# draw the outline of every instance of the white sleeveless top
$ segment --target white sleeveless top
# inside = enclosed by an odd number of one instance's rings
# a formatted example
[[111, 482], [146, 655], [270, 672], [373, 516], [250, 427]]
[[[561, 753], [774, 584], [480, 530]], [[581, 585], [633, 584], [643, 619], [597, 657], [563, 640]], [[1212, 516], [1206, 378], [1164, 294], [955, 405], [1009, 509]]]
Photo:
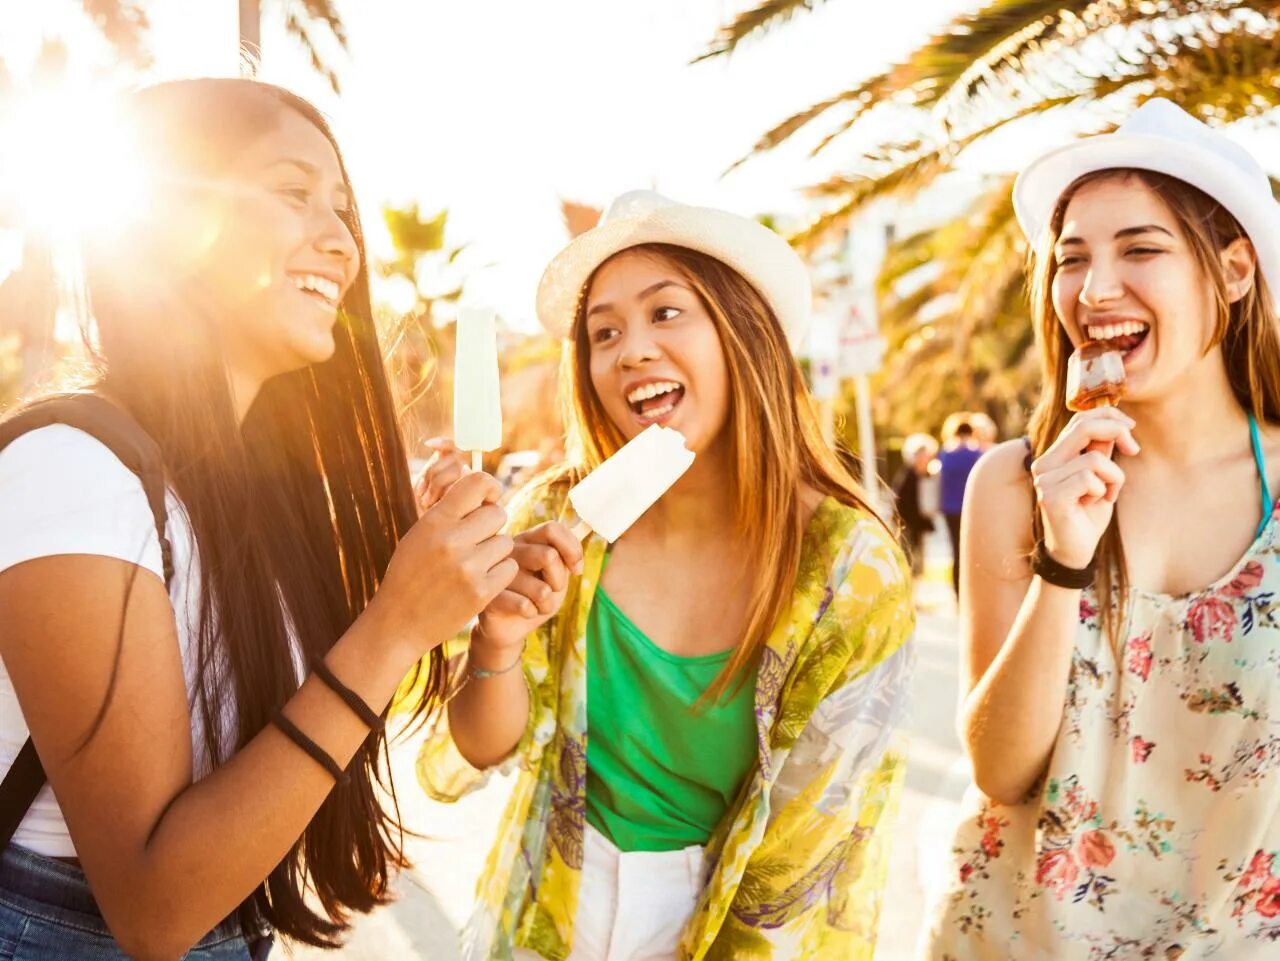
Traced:
[[1100, 630], [1097, 595], [1084, 591], [1061, 727], [1043, 784], [1025, 804], [999, 805], [970, 790], [951, 852], [950, 888], [933, 919], [925, 955], [933, 961], [1159, 959], [1255, 961], [1280, 957], [1280, 540], [1280, 508], [1231, 571], [1207, 589], [1177, 597], [1132, 590], [1118, 659]]
[[[0, 452], [0, 572], [28, 560], [55, 555], [82, 554], [106, 556], [133, 563], [163, 580], [163, 569], [155, 522], [140, 480], [97, 440], [72, 427], [53, 425], [24, 434]], [[169, 592], [174, 609], [190, 704], [194, 702], [197, 663], [194, 639], [199, 611], [200, 575], [188, 518], [178, 499], [168, 492], [166, 533], [171, 542], [174, 573]], [[56, 799], [46, 783], [13, 837], [13, 843], [45, 856], [74, 857], [76, 853]], [[7, 671], [0, 660], [0, 776], [7, 771], [29, 734]], [[211, 771], [200, 710], [192, 710], [193, 768], [197, 780]], [[234, 737], [236, 719], [233, 708], [223, 719], [225, 735]]]

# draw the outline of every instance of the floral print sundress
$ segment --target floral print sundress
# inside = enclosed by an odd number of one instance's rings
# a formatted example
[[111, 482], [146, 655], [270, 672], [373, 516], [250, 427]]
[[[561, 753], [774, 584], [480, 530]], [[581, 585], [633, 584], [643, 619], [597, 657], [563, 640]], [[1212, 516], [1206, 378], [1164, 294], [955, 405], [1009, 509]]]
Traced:
[[1224, 959], [1246, 961], [1280, 958], [1280, 610], [1280, 558], [1275, 511], [1264, 493], [1265, 522], [1249, 549], [1228, 574], [1203, 591], [1177, 597], [1130, 590], [1124, 643], [1117, 660], [1100, 628], [1097, 594], [1082, 593], [1078, 631], [1059, 736], [1046, 775], [1035, 798], [1019, 805], [1000, 805], [970, 789], [951, 853], [950, 884], [926, 938], [924, 956], [934, 961], [978, 961], [982, 959]]

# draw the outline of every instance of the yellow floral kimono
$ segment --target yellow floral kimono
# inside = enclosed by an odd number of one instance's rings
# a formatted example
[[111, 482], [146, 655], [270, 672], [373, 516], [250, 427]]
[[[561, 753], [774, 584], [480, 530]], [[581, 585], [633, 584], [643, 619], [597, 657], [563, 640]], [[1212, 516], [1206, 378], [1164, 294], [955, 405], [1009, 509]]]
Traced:
[[[903, 773], [903, 756], [889, 744], [907, 697], [914, 618], [907, 567], [893, 538], [867, 513], [826, 498], [809, 523], [791, 605], [770, 636], [758, 672], [754, 710], [760, 754], [736, 801], [708, 843], [706, 884], [681, 941], [681, 956], [692, 961], [749, 961], [753, 959], [871, 959], [887, 868], [888, 840]], [[518, 770], [514, 791], [478, 887], [476, 911], [464, 932], [464, 956], [472, 961], [511, 958], [515, 946], [532, 949], [551, 961], [563, 961], [570, 952], [583, 858], [587, 767], [585, 632], [607, 545], [594, 535], [586, 542], [584, 573], [571, 584], [561, 612], [529, 639], [524, 662], [532, 712], [525, 736], [503, 768]], [[481, 785], [487, 776], [468, 765], [455, 748], [442, 721], [424, 745], [417, 764], [418, 779], [431, 798], [450, 802]], [[519, 495], [510, 510], [514, 532], [560, 516], [564, 497], [535, 487]]]

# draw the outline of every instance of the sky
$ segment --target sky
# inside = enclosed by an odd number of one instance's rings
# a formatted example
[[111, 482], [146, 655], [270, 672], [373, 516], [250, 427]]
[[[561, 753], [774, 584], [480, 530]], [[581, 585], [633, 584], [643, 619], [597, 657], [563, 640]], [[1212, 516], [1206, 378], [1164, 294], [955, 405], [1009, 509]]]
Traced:
[[[741, 0], [383, 0], [338, 0], [350, 37], [350, 54], [334, 56], [344, 91], [335, 97], [279, 22], [279, 5], [266, 0], [259, 77], [283, 84], [312, 99], [330, 116], [348, 162], [375, 255], [391, 253], [377, 213], [383, 203], [419, 202], [425, 212], [449, 209], [449, 244], [468, 246], [458, 265], [471, 299], [495, 304], [508, 322], [524, 330], [534, 326], [533, 297], [540, 271], [567, 240], [559, 206], [561, 197], [602, 207], [623, 191], [648, 186], [685, 202], [724, 207], [745, 214], [771, 213], [801, 217], [807, 208], [799, 190], [856, 157], [856, 145], [837, 145], [819, 161], [807, 161], [804, 144], [753, 160], [726, 177], [721, 175], [776, 120], [853, 84], [906, 53], [957, 11], [975, 5], [965, 0], [910, 0], [911, 17], [863, 0], [831, 0], [726, 57], [690, 66], [724, 22], [752, 3]], [[153, 0], [148, 6], [155, 78], [236, 74], [239, 70], [236, 0]], [[0, 53], [20, 64], [44, 35], [69, 36], [88, 57], [101, 46], [83, 22], [80, 0], [0, 0]]]
[[[533, 297], [542, 269], [567, 240], [559, 205], [561, 197], [602, 207], [620, 192], [641, 187], [655, 188], [678, 200], [727, 208], [749, 216], [767, 212], [801, 220], [809, 208], [800, 190], [857, 160], [859, 143], [844, 137], [813, 161], [806, 156], [816, 133], [722, 175], [770, 126], [787, 115], [853, 85], [906, 54], [960, 11], [977, 7], [981, 0], [907, 0], [897, 3], [833, 0], [747, 43], [733, 55], [691, 65], [722, 25], [756, 0], [337, 0], [350, 36], [350, 55], [332, 52], [344, 91], [336, 97], [283, 28], [279, 1], [265, 0], [259, 77], [292, 88], [317, 103], [331, 118], [350, 168], [373, 256], [392, 254], [378, 209], [417, 201], [425, 212], [449, 210], [448, 244], [466, 247], [450, 280], [465, 279], [469, 300], [496, 305], [505, 321], [520, 329], [534, 329]], [[236, 0], [150, 0], [153, 79], [240, 73]], [[0, 0], [0, 55], [20, 70], [45, 36], [67, 37], [80, 67], [111, 52], [84, 19], [82, 0]], [[1065, 142], [1072, 133], [1057, 118], [1038, 129], [967, 154], [966, 166], [979, 173], [1016, 170], [1055, 138]], [[1271, 138], [1260, 157], [1280, 153], [1280, 137]], [[396, 291], [384, 286], [374, 292], [394, 304]]]

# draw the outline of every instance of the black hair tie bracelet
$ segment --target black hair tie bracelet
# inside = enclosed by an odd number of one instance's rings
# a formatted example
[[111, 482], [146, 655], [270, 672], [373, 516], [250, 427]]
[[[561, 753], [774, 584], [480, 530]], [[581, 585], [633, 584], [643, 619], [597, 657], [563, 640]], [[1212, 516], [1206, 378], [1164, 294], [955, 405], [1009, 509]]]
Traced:
[[1031, 572], [1052, 585], [1078, 590], [1088, 588], [1094, 581], [1097, 563], [1096, 557], [1083, 569], [1070, 568], [1060, 563], [1050, 556], [1045, 547], [1043, 540], [1037, 540], [1030, 562]]
[[345, 785], [350, 781], [347, 772], [327, 753], [315, 742], [308, 737], [284, 715], [282, 710], [277, 710], [271, 720], [276, 727], [314, 760], [328, 771], [338, 784]]
[[342, 683], [333, 673], [321, 657], [313, 663], [313, 671], [319, 679], [335, 693], [360, 719], [370, 730], [379, 731], [385, 727], [385, 719], [371, 708], [357, 693]]

